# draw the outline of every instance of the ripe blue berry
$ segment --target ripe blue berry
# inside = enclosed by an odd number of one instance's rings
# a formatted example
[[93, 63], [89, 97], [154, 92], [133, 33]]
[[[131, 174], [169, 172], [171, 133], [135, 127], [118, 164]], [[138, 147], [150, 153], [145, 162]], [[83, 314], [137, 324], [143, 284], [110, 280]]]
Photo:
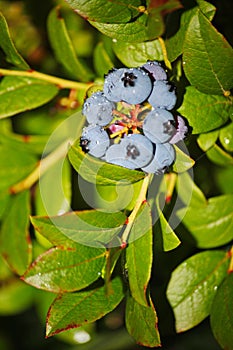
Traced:
[[161, 109], [157, 108], [149, 112], [144, 121], [143, 126], [143, 131], [144, 135], [154, 143], [164, 143], [169, 141], [176, 132], [176, 130], [174, 126], [175, 122], [173, 115], [168, 111], [164, 109]]
[[147, 63], [142, 66], [142, 68], [149, 72], [153, 80], [167, 80], [167, 75], [165, 71], [162, 67], [159, 62], [155, 61], [148, 61]]
[[151, 93], [148, 99], [148, 102], [155, 108], [163, 108], [169, 110], [170, 110], [175, 106], [177, 98], [175, 92], [175, 91], [172, 86], [165, 81], [159, 81], [159, 80], [154, 82], [153, 88]]
[[104, 86], [104, 93], [107, 98], [111, 101], [118, 102], [123, 101], [129, 104], [139, 104], [143, 102], [147, 99], [151, 92], [152, 88], [152, 82], [147, 72], [139, 68], [120, 68], [122, 69], [114, 70], [110, 71], [108, 75], [106, 76]]
[[144, 135], [138, 134], [133, 134], [127, 136], [121, 140], [121, 143], [110, 146], [106, 153], [106, 160], [107, 162], [123, 166], [130, 169], [135, 169], [140, 168], [147, 165], [151, 160], [153, 156], [153, 146], [151, 142]]
[[96, 124], [102, 126], [104, 126], [110, 123], [113, 118], [112, 113], [113, 109], [115, 108], [115, 104], [107, 99], [102, 91], [98, 91], [94, 93], [91, 96], [85, 100], [83, 107], [82, 112], [86, 117], [88, 123], [92, 124]]
[[97, 125], [88, 125], [90, 126], [84, 128], [83, 131], [82, 135], [80, 139], [80, 146], [82, 147], [83, 151], [87, 152], [92, 155], [99, 158], [103, 156], [109, 146], [110, 142], [109, 137], [106, 131], [99, 126]]
[[165, 144], [156, 144], [155, 152], [153, 160], [147, 166], [142, 168], [142, 170], [148, 173], [155, 173], [156, 175], [160, 175], [166, 172], [166, 171], [170, 165], [174, 162], [175, 158], [175, 152], [174, 148], [171, 144], [167, 143], [163, 143]]

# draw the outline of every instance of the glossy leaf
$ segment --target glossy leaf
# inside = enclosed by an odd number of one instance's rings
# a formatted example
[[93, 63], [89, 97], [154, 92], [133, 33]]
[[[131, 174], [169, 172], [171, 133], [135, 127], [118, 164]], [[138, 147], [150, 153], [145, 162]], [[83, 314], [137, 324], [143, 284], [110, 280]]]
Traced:
[[18, 77], [6, 77], [1, 81], [0, 88], [0, 119], [11, 116], [30, 109], [33, 109], [46, 103], [56, 96], [59, 90], [55, 85], [47, 83], [38, 79], [35, 79], [27, 77]]
[[123, 2], [116, 2], [101, 0], [91, 0], [87, 1], [79, 0], [68, 0], [67, 1], [74, 10], [80, 15], [89, 21], [103, 22], [108, 23], [124, 23], [130, 21], [135, 17], [136, 17], [140, 14], [140, 10], [141, 0], [127, 0]]
[[[177, 213], [178, 217], [183, 217], [183, 224], [185, 225], [196, 242], [196, 245], [200, 248], [212, 248], [220, 246], [225, 244], [229, 242], [233, 239], [233, 231], [232, 208], [233, 198], [232, 194], [227, 194], [229, 195], [225, 195], [214, 197], [209, 199], [206, 206], [195, 207], [191, 207], [180, 209]], [[183, 215], [185, 210], [185, 215]]]
[[5, 19], [1, 12], [0, 13], [0, 28], [1, 38], [0, 47], [3, 51], [6, 56], [6, 61], [12, 65], [20, 69], [29, 69], [29, 67], [25, 60], [23, 58], [18, 52], [10, 36], [9, 28]]
[[175, 157], [175, 161], [173, 165], [172, 166], [173, 171], [179, 173], [185, 172], [194, 166], [195, 162], [187, 153], [188, 153], [186, 148], [184, 151], [179, 147], [176, 145], [174, 145], [175, 150], [176, 154]]
[[199, 91], [210, 94], [222, 95], [233, 87], [232, 65], [233, 61], [233, 50], [230, 45], [216, 29], [212, 25], [210, 21], [199, 11], [190, 21], [186, 34], [184, 46], [183, 59], [184, 70], [187, 77], [191, 84], [195, 86]]
[[232, 166], [233, 164], [233, 157], [216, 144], [206, 152], [207, 157], [214, 163], [221, 166]]
[[67, 292], [83, 289], [99, 278], [100, 274], [105, 262], [105, 249], [98, 249], [76, 244], [69, 248], [65, 249], [53, 248], [40, 255], [33, 263], [26, 272], [22, 278], [27, 283], [37, 288], [56, 293]]
[[161, 45], [157, 39], [153, 40], [139, 43], [128, 43], [124, 41], [116, 40], [118, 41], [113, 41], [113, 48], [115, 53], [120, 60], [123, 64], [129, 67], [136, 67], [145, 64], [149, 60], [153, 60], [162, 61], [163, 57]]
[[111, 282], [111, 292], [107, 296], [105, 284], [95, 288], [89, 289], [74, 293], [64, 293], [56, 298], [50, 308], [47, 317], [46, 336], [51, 336], [72, 328], [76, 328], [88, 323], [94, 322], [113, 310], [120, 303], [124, 296], [123, 286], [120, 278], [116, 277]]
[[76, 143], [69, 150], [68, 156], [71, 163], [76, 171], [87, 181], [95, 184], [104, 185], [122, 185], [136, 182], [144, 178], [145, 174], [140, 171], [132, 170], [110, 164], [100, 160], [85, 153], [81, 149]]
[[102, 247], [109, 242], [122, 231], [126, 218], [126, 216], [121, 212], [113, 213], [109, 213], [93, 210], [84, 210], [77, 212], [73, 212], [58, 216], [48, 217], [33, 217], [32, 222], [37, 231], [40, 233], [53, 244], [58, 246], [65, 247], [69, 246], [71, 241], [93, 247]]
[[167, 296], [175, 315], [176, 327], [177, 332], [182, 332], [191, 328], [197, 325], [209, 315], [211, 310], [211, 306], [218, 287], [226, 276], [229, 260], [225, 252], [221, 251], [205, 251], [195, 255], [182, 262], [172, 273], [170, 281], [167, 290]]
[[30, 237], [29, 232], [29, 215], [30, 211], [29, 202], [30, 198], [29, 195], [29, 191], [25, 191], [16, 195], [15, 195], [11, 202], [11, 205], [3, 221], [1, 229], [0, 242], [0, 252], [14, 272], [20, 275], [24, 273], [31, 261], [32, 253], [32, 249]]
[[231, 311], [233, 308], [233, 300], [232, 296], [233, 284], [233, 275], [231, 272], [224, 280], [222, 284], [219, 287], [215, 297], [212, 305], [210, 317], [211, 327], [214, 335], [220, 345], [224, 349], [231, 349], [233, 342], [233, 331], [232, 333], [233, 325], [233, 316]]
[[150, 302], [150, 306], [143, 306], [136, 301], [135, 299], [130, 296], [127, 296], [126, 307], [126, 327], [129, 333], [136, 341], [139, 344], [146, 347], [156, 347], [161, 346], [160, 335], [158, 329], [158, 321], [156, 311], [151, 301]]
[[197, 142], [200, 148], [204, 151], [206, 151], [212, 147], [213, 147], [218, 138], [219, 134], [219, 130], [215, 130], [207, 133], [203, 133], [198, 136]]
[[94, 52], [94, 64], [95, 70], [102, 79], [106, 73], [107, 74], [109, 70], [113, 68], [114, 66], [113, 62], [112, 62], [111, 58], [108, 53], [104, 46], [104, 44], [103, 42], [99, 42], [96, 46]]
[[226, 150], [230, 152], [233, 152], [233, 122], [230, 123], [230, 124], [224, 127], [220, 130], [219, 137], [221, 143]]
[[192, 130], [193, 134], [203, 133], [217, 128], [225, 123], [228, 119], [233, 110], [233, 105], [231, 100], [223, 96], [215, 95], [211, 95], [200, 92], [194, 87], [190, 86], [186, 88], [183, 102], [181, 106], [178, 110], [182, 115], [186, 117]]
[[148, 285], [150, 278], [153, 258], [152, 243], [152, 222], [151, 213], [149, 205], [145, 203], [142, 207], [137, 216], [134, 222], [130, 232], [130, 241], [128, 246], [126, 250], [126, 266], [128, 271], [128, 275], [130, 290], [133, 297], [137, 302], [144, 306], [148, 306], [148, 303], [146, 294]]
[[86, 64], [80, 61], [76, 55], [75, 50], [72, 43], [67, 30], [65, 21], [63, 17], [62, 10], [61, 6], [56, 6], [50, 13], [48, 19], [48, 32], [50, 40], [51, 45], [55, 53], [57, 59], [65, 68], [71, 76], [82, 81], [89, 81], [93, 78], [93, 74]]

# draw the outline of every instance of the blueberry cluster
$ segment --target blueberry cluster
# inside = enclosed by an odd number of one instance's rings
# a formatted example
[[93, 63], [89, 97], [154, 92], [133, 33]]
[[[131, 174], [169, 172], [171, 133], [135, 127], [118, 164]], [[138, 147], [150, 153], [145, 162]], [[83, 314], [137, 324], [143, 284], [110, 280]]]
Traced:
[[85, 116], [88, 124], [83, 130], [80, 140], [80, 145], [83, 151], [88, 152], [93, 156], [110, 163], [132, 169], [140, 169], [148, 173], [163, 174], [175, 160], [175, 151], [172, 144], [176, 143], [184, 138], [187, 132], [187, 127], [182, 117], [178, 116], [174, 117], [171, 111], [175, 106], [177, 98], [174, 87], [168, 81], [166, 72], [160, 64], [156, 61], [149, 61], [141, 67], [135, 68], [127, 68], [113, 69], [109, 71], [105, 78], [103, 90], [95, 92], [85, 100], [82, 112]]

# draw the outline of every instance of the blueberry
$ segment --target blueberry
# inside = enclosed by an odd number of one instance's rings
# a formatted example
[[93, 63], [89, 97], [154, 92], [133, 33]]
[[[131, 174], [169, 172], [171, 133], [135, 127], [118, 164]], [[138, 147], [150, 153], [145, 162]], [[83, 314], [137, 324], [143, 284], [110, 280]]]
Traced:
[[151, 142], [144, 135], [138, 134], [129, 135], [122, 139], [120, 144], [110, 146], [106, 153], [106, 160], [107, 162], [123, 166], [130, 169], [135, 169], [140, 168], [147, 165], [151, 160], [153, 156], [153, 146]]
[[161, 109], [157, 108], [149, 112], [144, 121], [143, 126], [143, 132], [147, 138], [151, 140], [154, 143], [164, 143], [169, 141], [176, 132], [175, 126], [175, 121], [173, 115], [168, 111], [164, 109]]
[[92, 155], [99, 158], [103, 156], [104, 156], [105, 153], [110, 144], [109, 136], [108, 135], [106, 131], [99, 126], [97, 125], [88, 125], [90, 126], [84, 128], [80, 139], [80, 146], [82, 147], [83, 151], [87, 152]]
[[166, 108], [164, 109], [170, 110], [175, 106], [177, 98], [175, 92], [175, 91], [172, 86], [165, 81], [159, 81], [159, 80], [154, 82], [152, 91], [148, 99], [148, 102], [155, 108]]
[[167, 143], [163, 143], [165, 144], [156, 144], [155, 151], [155, 153], [152, 161], [146, 167], [142, 167], [142, 170], [148, 173], [155, 173], [156, 175], [160, 175], [166, 172], [169, 166], [174, 162], [175, 158], [175, 152], [174, 148], [171, 144]]
[[118, 101], [123, 101], [129, 104], [139, 104], [143, 102], [147, 99], [150, 94], [152, 90], [152, 82], [148, 74], [145, 70], [138, 68], [120, 68], [122, 69], [114, 70], [110, 71], [108, 75], [106, 76], [104, 84], [104, 93], [107, 98], [111, 101], [120, 102]]
[[88, 123], [92, 124], [96, 124], [102, 126], [104, 126], [110, 123], [113, 118], [112, 113], [113, 109], [115, 108], [115, 104], [107, 99], [102, 91], [98, 91], [94, 93], [91, 96], [85, 100], [83, 107], [82, 112], [86, 117]]
[[142, 68], [149, 72], [153, 80], [167, 80], [167, 75], [165, 71], [162, 67], [158, 61], [148, 61], [147, 63], [142, 66]]
[[176, 132], [173, 137], [169, 140], [169, 144], [170, 143], [174, 144], [184, 139], [186, 136], [188, 132], [188, 128], [185, 123], [184, 119], [180, 116], [178, 115], [176, 118]]

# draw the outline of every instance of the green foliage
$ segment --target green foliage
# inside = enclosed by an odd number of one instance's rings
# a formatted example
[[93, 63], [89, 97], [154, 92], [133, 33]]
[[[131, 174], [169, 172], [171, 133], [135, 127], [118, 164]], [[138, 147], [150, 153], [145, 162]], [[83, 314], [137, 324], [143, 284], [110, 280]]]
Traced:
[[[14, 315], [22, 312], [37, 304], [40, 313], [47, 312], [46, 337], [57, 336], [69, 338], [78, 330], [94, 337], [88, 344], [82, 346], [84, 350], [93, 349], [99, 345], [104, 350], [116, 348], [120, 341], [112, 337], [110, 348], [107, 341], [110, 324], [121, 340], [120, 348], [137, 344], [149, 348], [162, 346], [174, 329], [178, 333], [190, 330], [209, 317], [213, 335], [221, 348], [232, 349], [232, 274], [233, 269], [232, 184], [233, 145], [232, 126], [233, 51], [230, 42], [224, 36], [224, 26], [218, 25], [218, 6], [203, 0], [181, 2], [177, 0], [151, 1], [128, 0], [124, 1], [82, 0], [56, 0], [49, 12], [45, 5], [43, 30], [35, 31], [46, 36], [46, 45], [36, 47], [33, 55], [22, 57], [23, 43], [16, 40], [20, 36], [8, 20], [8, 7], [14, 9], [15, 3], [7, 1], [0, 16], [0, 217], [1, 221], [0, 242], [0, 315]], [[176, 158], [168, 173], [162, 177], [113, 165], [83, 152], [79, 140], [85, 120], [81, 110], [84, 99], [94, 91], [102, 89], [104, 74], [114, 67], [138, 67], [148, 60], [159, 60], [176, 88], [178, 101], [172, 114], [182, 114], [189, 127], [189, 136], [175, 146]], [[165, 331], [161, 323], [174, 317], [173, 326], [167, 321]], [[166, 297], [169, 304], [169, 312], [163, 303]], [[165, 259], [165, 271], [159, 271]], [[21, 14], [25, 12], [24, 6], [20, 5]], [[129, 335], [123, 329], [124, 323]]]

